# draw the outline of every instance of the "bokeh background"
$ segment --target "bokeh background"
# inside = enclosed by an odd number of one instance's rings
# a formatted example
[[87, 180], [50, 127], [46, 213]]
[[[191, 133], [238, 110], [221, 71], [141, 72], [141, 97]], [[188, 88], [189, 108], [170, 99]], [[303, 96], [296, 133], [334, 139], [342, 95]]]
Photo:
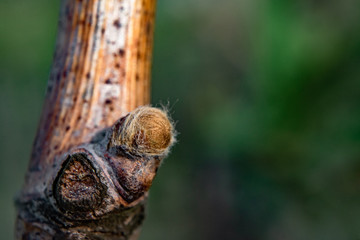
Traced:
[[[152, 103], [169, 103], [171, 114], [177, 123], [178, 143], [160, 170], [152, 188], [141, 240], [225, 239], [264, 240], [327, 240], [360, 239], [360, 2], [356, 0], [226, 0], [159, 0], [157, 10], [152, 85]], [[37, 0], [0, 0], [0, 227], [1, 239], [12, 239], [15, 214], [13, 197], [21, 187], [41, 110], [48, 75], [50, 70], [56, 35], [59, 1]]]

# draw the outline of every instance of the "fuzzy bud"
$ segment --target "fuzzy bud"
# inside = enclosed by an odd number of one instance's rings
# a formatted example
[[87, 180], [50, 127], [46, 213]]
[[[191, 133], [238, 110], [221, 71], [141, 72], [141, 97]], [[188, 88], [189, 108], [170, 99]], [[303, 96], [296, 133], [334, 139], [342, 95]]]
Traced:
[[113, 127], [109, 145], [110, 148], [114, 147], [122, 150], [131, 155], [140, 156], [164, 156], [168, 153], [171, 146], [175, 141], [173, 124], [165, 111], [155, 108], [146, 106], [142, 106], [129, 113], [128, 115], [118, 121]]

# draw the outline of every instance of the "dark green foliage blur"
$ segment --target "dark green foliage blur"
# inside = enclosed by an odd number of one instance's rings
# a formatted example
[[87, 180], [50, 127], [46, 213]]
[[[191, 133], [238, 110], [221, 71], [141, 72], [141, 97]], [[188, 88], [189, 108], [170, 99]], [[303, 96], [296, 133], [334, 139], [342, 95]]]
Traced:
[[[168, 104], [178, 130], [178, 143], [162, 166], [152, 188], [141, 240], [224, 239], [265, 240], [327, 240], [360, 239], [360, 2], [356, 0], [294, 0], [230, 0], [226, 1], [204, 0], [158, 0], [152, 83], [152, 104]], [[13, 197], [21, 187], [40, 114], [55, 41], [59, 1], [37, 0], [0, 0], [0, 7], [0, 197], [0, 225], [1, 239], [12, 239], [14, 215]]]

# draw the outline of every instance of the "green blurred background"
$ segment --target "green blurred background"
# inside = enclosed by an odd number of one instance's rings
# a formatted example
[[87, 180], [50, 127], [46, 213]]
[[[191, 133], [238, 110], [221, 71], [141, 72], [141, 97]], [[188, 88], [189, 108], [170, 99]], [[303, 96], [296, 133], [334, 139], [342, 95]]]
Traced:
[[[162, 166], [152, 188], [141, 240], [226, 239], [265, 240], [360, 239], [360, 2], [356, 0], [272, 0], [229, 0], [225, 1], [207, 0], [158, 0], [152, 85], [152, 103], [170, 103], [172, 116], [177, 121], [178, 141], [171, 155]], [[1, 239], [12, 239], [15, 214], [12, 198], [21, 187], [41, 110], [55, 42], [59, 1], [37, 0], [0, 0], [0, 188], [0, 225]]]

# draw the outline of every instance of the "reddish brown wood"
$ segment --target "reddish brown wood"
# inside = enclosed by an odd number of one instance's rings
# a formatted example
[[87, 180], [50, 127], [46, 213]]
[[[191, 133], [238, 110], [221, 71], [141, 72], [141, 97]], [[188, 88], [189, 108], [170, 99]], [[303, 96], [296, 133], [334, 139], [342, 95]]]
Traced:
[[[57, 42], [53, 65], [48, 84], [46, 98], [23, 190], [17, 201], [18, 215], [16, 234], [17, 239], [136, 239], [143, 216], [143, 211], [148, 189], [160, 163], [162, 156], [123, 156], [109, 153], [107, 147], [112, 125], [119, 119], [138, 106], [149, 104], [150, 96], [150, 72], [154, 22], [155, 0], [63, 0], [61, 9]], [[80, 194], [73, 198], [71, 190], [86, 188], [91, 188], [92, 194], [90, 200]], [[83, 212], [79, 213], [78, 208], [71, 206], [73, 199], [83, 199]], [[144, 168], [143, 175], [136, 175], [140, 168]], [[68, 185], [69, 181], [77, 181], [78, 185]], [[147, 186], [143, 189], [139, 187], [145, 180]], [[62, 191], [67, 191], [64, 196], [58, 193]], [[140, 182], [130, 182], [130, 178]], [[85, 209], [96, 209], [89, 212]]]
[[89, 141], [98, 130], [112, 125], [119, 118], [138, 106], [149, 104], [150, 72], [154, 11], [155, 0], [85, 0], [81, 1], [65, 0], [61, 12], [58, 39], [52, 72], [49, 80], [47, 95], [30, 165], [31, 168], [39, 168], [43, 165], [49, 165], [54, 160], [53, 156], [67, 150], [72, 146]]

